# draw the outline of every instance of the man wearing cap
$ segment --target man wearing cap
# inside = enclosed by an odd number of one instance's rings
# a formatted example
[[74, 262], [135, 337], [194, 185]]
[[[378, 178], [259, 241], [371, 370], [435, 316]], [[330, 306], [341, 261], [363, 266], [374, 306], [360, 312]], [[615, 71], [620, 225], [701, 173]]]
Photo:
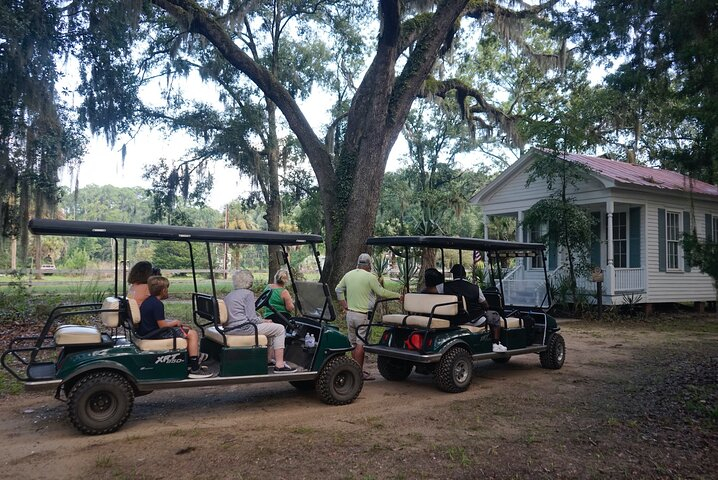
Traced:
[[[355, 347], [351, 354], [354, 359], [362, 368], [364, 380], [371, 380], [375, 379], [368, 372], [363, 370], [365, 353], [363, 340], [357, 336], [357, 327], [368, 323], [368, 312], [373, 309], [377, 296], [387, 298], [400, 298], [400, 294], [383, 288], [375, 275], [371, 273], [371, 257], [366, 253], [362, 253], [357, 259], [357, 268], [346, 273], [340, 281], [335, 290], [341, 307], [345, 310], [349, 341]], [[360, 329], [359, 334], [364, 337], [366, 333], [366, 327]]]

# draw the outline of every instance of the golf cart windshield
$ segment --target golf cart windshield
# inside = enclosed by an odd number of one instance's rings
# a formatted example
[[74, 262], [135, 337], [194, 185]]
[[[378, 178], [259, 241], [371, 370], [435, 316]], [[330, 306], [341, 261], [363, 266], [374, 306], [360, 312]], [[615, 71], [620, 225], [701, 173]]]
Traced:
[[319, 320], [333, 321], [336, 317], [330, 298], [331, 298], [326, 283], [316, 282], [297, 281], [294, 285], [297, 297], [297, 303], [301, 313], [303, 316]]

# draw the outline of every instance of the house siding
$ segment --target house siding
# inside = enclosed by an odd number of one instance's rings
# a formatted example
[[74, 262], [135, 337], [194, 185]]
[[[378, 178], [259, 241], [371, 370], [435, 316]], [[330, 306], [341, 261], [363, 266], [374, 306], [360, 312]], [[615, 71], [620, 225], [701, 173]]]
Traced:
[[[502, 187], [482, 201], [482, 208], [485, 215], [493, 215], [504, 214], [527, 210], [539, 200], [546, 197], [548, 192], [546, 180], [537, 179], [527, 187], [526, 182], [528, 178], [528, 168], [524, 168], [505, 182]], [[579, 184], [577, 188], [569, 189], [568, 194], [577, 199], [580, 203], [598, 201], [605, 198], [605, 187], [598, 181], [592, 178]]]
[[[712, 283], [712, 279], [697, 268], [692, 268], [690, 272], [684, 271], [682, 247], [679, 262], [679, 269], [673, 271], [659, 272], [658, 209], [683, 213], [691, 203], [687, 197], [670, 198], [664, 195], [660, 199], [653, 196], [647, 200], [645, 222], [647, 233], [645, 240], [647, 275], [647, 291], [645, 301], [649, 303], [702, 301], [710, 301], [715, 299], [715, 293]], [[711, 204], [703, 201], [696, 201], [694, 214], [697, 223], [696, 227], [700, 236], [705, 237], [705, 214], [710, 212]], [[712, 208], [717, 209], [718, 205], [714, 204]]]

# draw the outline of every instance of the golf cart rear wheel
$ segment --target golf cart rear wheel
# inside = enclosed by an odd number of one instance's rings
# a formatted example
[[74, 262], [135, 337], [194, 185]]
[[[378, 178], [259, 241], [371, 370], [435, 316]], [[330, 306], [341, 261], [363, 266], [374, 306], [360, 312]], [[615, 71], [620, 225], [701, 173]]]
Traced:
[[86, 375], [77, 381], [70, 391], [68, 398], [68, 407], [70, 420], [77, 429], [85, 434], [96, 435], [114, 432], [120, 428], [128, 418], [132, 410], [134, 399], [134, 393], [130, 384], [122, 375], [111, 372], [97, 372]]
[[405, 360], [397, 359], [384, 356], [378, 356], [377, 363], [380, 374], [386, 379], [390, 381], [403, 381], [410, 375], [413, 369], [413, 365], [409, 362]]
[[325, 403], [332, 405], [343, 405], [351, 403], [359, 394], [363, 385], [362, 371], [358, 364], [351, 358], [344, 355], [337, 355], [330, 359], [321, 370], [316, 380], [316, 390], [321, 400]]
[[451, 393], [457, 393], [465, 391], [470, 386], [473, 376], [473, 362], [470, 354], [465, 348], [459, 347], [454, 347], [445, 353], [441, 358], [434, 372], [434, 378], [437, 385], [440, 390]]
[[554, 333], [549, 338], [547, 344], [548, 349], [540, 353], [540, 363], [543, 368], [552, 369], [559, 369], [563, 366], [565, 359], [565, 342], [562, 336], [558, 333]]

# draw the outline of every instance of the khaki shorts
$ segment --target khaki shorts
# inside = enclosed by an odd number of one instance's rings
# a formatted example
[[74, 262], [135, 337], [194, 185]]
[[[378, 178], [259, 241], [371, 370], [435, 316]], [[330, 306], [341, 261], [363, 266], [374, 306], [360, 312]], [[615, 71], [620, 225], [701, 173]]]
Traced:
[[[364, 325], [368, 324], [368, 317], [366, 313], [361, 313], [347, 310], [346, 315], [346, 319], [348, 334], [347, 335], [351, 345], [364, 345], [365, 343], [362, 339], [357, 336], [357, 329], [360, 325]], [[366, 326], [359, 328], [359, 333], [362, 337], [366, 335]]]

